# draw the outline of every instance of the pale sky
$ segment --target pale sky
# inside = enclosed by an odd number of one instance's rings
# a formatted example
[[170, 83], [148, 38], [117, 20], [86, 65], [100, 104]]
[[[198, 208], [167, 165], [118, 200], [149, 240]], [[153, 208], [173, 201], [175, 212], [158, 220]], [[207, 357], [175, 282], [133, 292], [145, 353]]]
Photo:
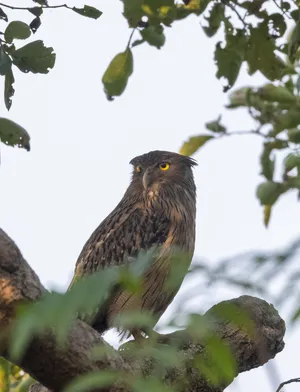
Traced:
[[[130, 158], [155, 149], [178, 151], [183, 141], [191, 135], [203, 133], [205, 124], [224, 112], [223, 121], [230, 130], [248, 130], [253, 125], [245, 111], [224, 111], [227, 95], [222, 92], [221, 82], [215, 78], [216, 68], [213, 61], [214, 40], [205, 36], [196, 17], [192, 16], [166, 30], [166, 44], [161, 50], [145, 45], [134, 48], [134, 71], [124, 95], [112, 102], [106, 100], [101, 81], [102, 75], [113, 56], [125, 49], [130, 32], [122, 14], [122, 2], [89, 0], [88, 4], [95, 6], [104, 12], [97, 21], [83, 17], [65, 9], [45, 10], [40, 28], [32, 40], [43, 39], [46, 46], [53, 46], [57, 55], [55, 68], [47, 75], [23, 74], [15, 70], [15, 94], [11, 111], [7, 112], [1, 99], [1, 116], [10, 118], [26, 128], [31, 136], [31, 152], [1, 146], [1, 225], [16, 242], [30, 264], [48, 289], [65, 290], [70, 282], [78, 254], [91, 233], [116, 205], [125, 191], [130, 179]], [[284, 196], [276, 207], [268, 230], [263, 226], [261, 208], [255, 196], [256, 185], [263, 179], [259, 176], [259, 157], [262, 141], [256, 136], [241, 136], [208, 143], [195, 157], [199, 165], [194, 172], [198, 191], [197, 214], [197, 236], [195, 259], [208, 259], [215, 264], [222, 258], [246, 251], [278, 249], [299, 236], [300, 209], [294, 193]], [[299, 331], [288, 333], [285, 338], [286, 348], [271, 363], [276, 366], [281, 381], [300, 376], [298, 363]], [[275, 385], [271, 387], [266, 366], [240, 375], [228, 391], [275, 391]], [[250, 79], [244, 67], [236, 86], [264, 84], [265, 80], [259, 73]], [[32, 17], [28, 12], [11, 11], [7, 14], [14, 20], [31, 21]], [[214, 298], [203, 298], [203, 302], [217, 303], [230, 297], [216, 289]], [[7, 0], [10, 4], [33, 6], [31, 1]], [[295, 383], [285, 390], [294, 392], [300, 388]], [[109, 342], [116, 344], [115, 334], [108, 333]], [[68, 5], [83, 6], [80, 1], [74, 0]], [[181, 290], [175, 301], [180, 301]], [[61, 3], [53, 0], [52, 5]]]

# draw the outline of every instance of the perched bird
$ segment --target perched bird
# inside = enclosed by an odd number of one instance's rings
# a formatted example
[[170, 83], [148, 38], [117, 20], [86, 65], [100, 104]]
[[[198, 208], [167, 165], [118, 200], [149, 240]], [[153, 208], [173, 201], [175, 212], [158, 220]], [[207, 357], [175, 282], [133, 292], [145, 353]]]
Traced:
[[[76, 281], [84, 276], [112, 266], [128, 264], [137, 259], [139, 252], [159, 247], [142, 278], [139, 294], [131, 292], [121, 287], [116, 287], [109, 296], [104, 305], [100, 307], [92, 323], [93, 327], [101, 333], [114, 326], [113, 321], [120, 312], [128, 310], [146, 310], [152, 314], [156, 323], [173, 299], [180, 287], [184, 276], [171, 291], [165, 288], [164, 284], [170, 272], [172, 258], [177, 248], [186, 254], [186, 273], [193, 257], [195, 240], [196, 190], [192, 169], [197, 164], [192, 158], [171, 152], [163, 151], [153, 151], [134, 158], [129, 163], [133, 165], [133, 172], [131, 182], [119, 204], [96, 229], [83, 247], [76, 264], [75, 273], [71, 286]], [[124, 330], [119, 326], [121, 332], [132, 334], [135, 339], [139, 339], [146, 330], [133, 329], [129, 331]]]

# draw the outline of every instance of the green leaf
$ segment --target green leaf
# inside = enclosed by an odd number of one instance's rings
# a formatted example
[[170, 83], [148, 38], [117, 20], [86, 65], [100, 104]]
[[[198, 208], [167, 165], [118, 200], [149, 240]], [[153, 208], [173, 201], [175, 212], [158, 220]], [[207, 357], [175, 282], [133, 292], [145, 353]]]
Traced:
[[4, 99], [7, 110], [9, 110], [12, 104], [12, 99], [11, 99], [14, 94], [15, 90], [14, 91], [13, 84], [15, 80], [11, 67], [10, 70], [6, 73], [5, 77], [4, 94]]
[[28, 392], [30, 387], [35, 381], [35, 380], [31, 378], [28, 374], [25, 374], [20, 381], [20, 382], [17, 387], [17, 390], [14, 392]]
[[207, 355], [213, 368], [218, 375], [219, 380], [223, 380], [227, 382], [231, 382], [237, 374], [237, 365], [235, 361], [232, 353], [229, 347], [226, 342], [222, 341], [221, 339], [216, 336], [210, 336], [206, 341], [205, 346], [206, 344]]
[[290, 153], [284, 160], [284, 164], [286, 173], [297, 167], [297, 168], [299, 167], [300, 169], [300, 155], [297, 155], [293, 153]]
[[299, 189], [300, 191], [300, 178], [298, 177], [289, 177], [287, 181], [287, 185], [289, 189]]
[[2, 9], [1, 7], [0, 10], [0, 19], [5, 20], [7, 22], [8, 22], [8, 18], [6, 14]]
[[32, 14], [37, 17], [41, 16], [43, 12], [43, 8], [41, 7], [30, 7], [32, 8], [28, 8], [28, 11]]
[[4, 46], [1, 46], [0, 51], [0, 75], [4, 76], [11, 68], [11, 66], [12, 62], [10, 58], [5, 51], [3, 47]]
[[300, 129], [289, 129], [288, 132], [288, 137], [291, 142], [299, 144], [300, 142]]
[[237, 366], [235, 362], [232, 354], [228, 345], [215, 336], [210, 336], [205, 339], [205, 345], [207, 353], [205, 356], [199, 354], [195, 359], [195, 367], [197, 367], [204, 376], [210, 385], [219, 385], [223, 383], [227, 384], [231, 382], [237, 373]]
[[271, 159], [270, 155], [272, 151], [272, 148], [269, 143], [265, 143], [263, 151], [260, 158], [260, 161], [262, 169], [262, 173], [267, 180], [272, 181], [273, 179], [274, 172], [275, 166], [275, 160]]
[[41, 24], [41, 20], [40, 17], [37, 17], [33, 19], [29, 26], [33, 33], [35, 33], [37, 31]]
[[208, 37], [211, 37], [215, 35], [219, 29], [222, 21], [224, 20], [225, 16], [225, 7], [223, 4], [219, 3], [215, 3], [212, 9], [211, 9], [209, 17], [205, 17], [208, 23], [208, 27], [202, 26], [202, 27], [204, 31]]
[[226, 133], [226, 127], [225, 127], [220, 123], [221, 119], [221, 116], [219, 116], [217, 120], [205, 123], [206, 128], [211, 131], [215, 133]]
[[55, 55], [52, 47], [45, 47], [43, 41], [38, 40], [30, 43], [13, 52], [12, 55], [13, 59], [13, 63], [23, 72], [27, 73], [27, 72], [47, 74], [50, 71], [48, 70], [53, 68], [55, 63]]
[[81, 8], [73, 7], [72, 10], [77, 13], [83, 16], [95, 19], [98, 19], [102, 14], [102, 12], [96, 8], [91, 6], [85, 5], [84, 4], [84, 8]]
[[299, 109], [295, 109], [293, 108], [280, 115], [276, 116], [274, 123], [274, 130], [273, 134], [276, 135], [282, 131], [286, 129], [290, 129], [295, 128], [300, 124], [300, 113]]
[[[184, 362], [184, 354], [178, 350], [175, 343], [174, 346], [163, 345], [155, 343], [154, 339], [149, 340], [141, 347], [136, 347], [136, 350], [129, 350], [131, 351], [130, 355], [134, 355], [135, 358], [138, 359], [150, 358], [155, 361], [160, 371], [164, 371], [171, 368], [178, 367]], [[126, 347], [126, 342], [125, 347], [121, 346], [118, 350], [124, 352]], [[134, 345], [131, 346], [134, 347]]]
[[142, 18], [144, 14], [142, 10], [143, 0], [122, 0], [124, 5], [124, 10], [123, 14], [124, 16], [128, 21], [129, 27], [137, 27], [138, 24]]
[[244, 87], [234, 91], [229, 95], [229, 104], [225, 106], [230, 109], [236, 108], [238, 107], [249, 106], [249, 98], [252, 91], [252, 89], [248, 87]]
[[39, 301], [26, 305], [18, 312], [11, 341], [10, 351], [15, 359], [20, 358], [24, 353], [30, 340], [35, 336], [50, 328], [55, 335], [58, 343], [63, 346], [66, 342], [66, 338], [69, 330], [74, 320], [78, 317], [88, 323], [92, 322], [99, 308], [107, 298], [112, 289], [118, 283], [120, 272], [119, 267], [113, 267], [79, 279], [75, 276], [73, 283], [66, 294], [54, 293], [45, 292]]
[[142, 35], [143, 41], [149, 42], [149, 45], [154, 46], [158, 49], [159, 49], [164, 45], [165, 41], [165, 37], [163, 31], [163, 27], [159, 25], [160, 26], [150, 26], [140, 31], [141, 37]]
[[33, 2], [37, 3], [43, 6], [48, 6], [48, 1], [46, 0], [33, 0]]
[[115, 96], [120, 96], [124, 91], [128, 82], [128, 80], [133, 71], [133, 58], [131, 50], [128, 47], [124, 52], [117, 54], [113, 59], [106, 70], [103, 76], [102, 80], [107, 97], [110, 99]]
[[247, 45], [247, 39], [244, 30], [237, 30], [236, 35], [227, 35], [227, 41], [224, 50], [221, 46], [221, 42], [217, 43], [214, 57], [218, 68], [216, 75], [218, 79], [223, 77], [227, 79], [227, 85], [223, 88], [224, 92], [228, 91], [234, 84], [239, 74], [240, 69], [244, 58], [245, 53], [245, 49]]
[[291, 6], [289, 2], [287, 1], [281, 1], [281, 8], [284, 12], [288, 12], [289, 11]]
[[259, 95], [262, 99], [267, 101], [285, 103], [292, 104], [296, 102], [298, 98], [294, 96], [287, 88], [280, 86], [276, 86], [272, 84], [267, 84], [258, 90]]
[[177, 3], [175, 6], [175, 14], [172, 19], [175, 20], [181, 20], [187, 17], [192, 14], [194, 14], [198, 16], [204, 12], [207, 6], [212, 0], [192, 0], [187, 3], [189, 4], [181, 4]]
[[91, 352], [91, 356], [93, 360], [100, 360], [108, 357], [112, 358], [114, 357], [118, 357], [118, 355], [115, 349], [111, 346], [107, 344], [103, 345], [103, 343], [100, 343], [92, 348]]
[[258, 71], [259, 71], [270, 80], [281, 79], [289, 70], [285, 63], [281, 59], [275, 55], [275, 48], [276, 50], [274, 39], [269, 35], [268, 26], [267, 22], [262, 22], [264, 23], [259, 24], [257, 28], [251, 28], [250, 30], [251, 34], [248, 43], [246, 53], [246, 59], [248, 63], [249, 69], [249, 74], [251, 75]]
[[267, 181], [267, 182], [260, 184], [257, 188], [256, 194], [262, 205], [272, 205], [276, 202], [278, 198], [285, 190], [285, 188], [283, 184], [276, 182], [271, 181]]
[[228, 322], [239, 329], [243, 329], [248, 335], [253, 336], [255, 333], [255, 325], [249, 314], [246, 309], [242, 309], [235, 301], [227, 302], [226, 300], [215, 305], [210, 309], [208, 311], [205, 316], [211, 318], [209, 319], [214, 319], [219, 322], [222, 321], [228, 323]]
[[294, 62], [296, 57], [296, 53], [300, 45], [300, 20], [298, 20], [292, 33], [288, 43], [288, 55], [289, 59], [292, 63]]
[[300, 307], [296, 309], [296, 312], [295, 310], [292, 316], [291, 321], [294, 322], [298, 320], [300, 316]]
[[130, 329], [133, 327], [147, 328], [152, 329], [155, 325], [157, 321], [150, 312], [137, 310], [133, 310], [131, 311], [125, 311], [118, 314], [111, 322], [115, 325], [121, 325], [126, 329]]
[[270, 205], [264, 205], [264, 213], [263, 211], [264, 219], [264, 224], [267, 229], [268, 226], [270, 221], [272, 210], [272, 206]]
[[174, 6], [174, 0], [144, 0], [143, 4], [146, 6], [148, 6], [150, 9], [151, 10], [155, 12], [161, 7], [170, 7]]
[[10, 22], [6, 29], [4, 33], [5, 40], [8, 44], [12, 43], [14, 39], [26, 39], [30, 37], [31, 33], [30, 27], [25, 23], [21, 21], [14, 21]]
[[298, 22], [299, 18], [299, 9], [294, 9], [294, 10], [290, 12], [290, 16], [293, 18], [296, 23]]
[[146, 379], [139, 377], [135, 379], [132, 385], [132, 392], [142, 392], [140, 391], [147, 392], [175, 392], [175, 389], [171, 388], [172, 387], [165, 385], [162, 381], [152, 376], [151, 377], [147, 377]]
[[268, 19], [270, 20], [268, 21], [272, 21], [273, 27], [275, 31], [280, 37], [284, 35], [285, 32], [287, 27], [286, 23], [282, 14], [278, 13], [274, 13], [274, 14], [269, 15]]
[[187, 5], [184, 6], [185, 9], [195, 12], [196, 15], [199, 15], [203, 13], [206, 9], [208, 5], [208, 4], [212, 2], [212, 0], [190, 0]]
[[78, 377], [73, 380], [64, 388], [62, 392], [81, 392], [90, 391], [97, 388], [103, 387], [107, 387], [111, 385], [118, 380], [125, 376], [121, 372], [113, 371], [103, 371], [99, 372], [89, 373]]
[[179, 153], [183, 155], [190, 156], [192, 155], [201, 147], [208, 141], [214, 138], [214, 136], [210, 135], [198, 135], [200, 136], [196, 136], [190, 137], [188, 141], [183, 144], [179, 152]]
[[258, 0], [252, 1], [252, 0], [250, 1], [246, 1], [240, 4], [239, 5], [247, 10], [249, 15], [254, 15], [258, 17], [262, 14], [261, 13], [260, 11], [263, 4], [263, 3], [267, 1], [268, 0]]
[[0, 140], [4, 143], [9, 146], [16, 146], [21, 148], [25, 148], [28, 152], [30, 149], [30, 137], [26, 130], [22, 127], [11, 120], [4, 118], [0, 118]]
[[135, 40], [131, 45], [132, 48], [139, 45], [144, 43], [146, 41], [143, 39], [139, 39], [141, 40]]

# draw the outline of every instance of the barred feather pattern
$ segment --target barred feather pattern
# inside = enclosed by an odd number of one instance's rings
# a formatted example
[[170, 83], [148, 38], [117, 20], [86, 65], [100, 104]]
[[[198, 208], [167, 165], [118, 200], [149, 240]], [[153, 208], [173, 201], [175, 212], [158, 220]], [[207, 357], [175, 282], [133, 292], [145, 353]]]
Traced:
[[[98, 227], [93, 233], [83, 248], [77, 261], [74, 280], [86, 275], [111, 266], [128, 264], [137, 258], [140, 251], [146, 251], [158, 246], [159, 251], [155, 255], [142, 279], [142, 289], [138, 295], [118, 287], [114, 288], [105, 303], [97, 312], [91, 324], [101, 333], [115, 325], [123, 335], [131, 332], [122, 329], [122, 326], [113, 324], [115, 317], [125, 310], [145, 310], [151, 312], [156, 323], [173, 299], [180, 287], [181, 282], [170, 291], [165, 289], [165, 282], [170, 272], [172, 256], [180, 249], [186, 253], [185, 267], [187, 272], [194, 253], [195, 239], [196, 191], [191, 167], [194, 163], [175, 153], [163, 152], [154, 152], [155, 157], [149, 157], [149, 153], [137, 158], [138, 162], [132, 161], [134, 166], [140, 161], [146, 171], [149, 166], [152, 170], [153, 182], [146, 190], [142, 184], [141, 179], [135, 171], [131, 183], [119, 204]], [[173, 171], [169, 174], [157, 172], [157, 165], [161, 162], [166, 160], [171, 163]], [[144, 329], [155, 327], [151, 325]]]

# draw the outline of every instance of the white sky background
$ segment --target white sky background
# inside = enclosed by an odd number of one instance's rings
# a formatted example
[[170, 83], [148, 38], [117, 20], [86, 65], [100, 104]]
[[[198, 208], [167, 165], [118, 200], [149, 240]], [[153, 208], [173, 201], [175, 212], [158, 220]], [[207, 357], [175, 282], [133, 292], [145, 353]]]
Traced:
[[[166, 30], [166, 44], [160, 51], [145, 44], [134, 49], [134, 71], [124, 95], [113, 102], [107, 101], [102, 87], [101, 78], [109, 62], [116, 53], [124, 50], [130, 33], [122, 13], [122, 2], [89, 0], [88, 4], [96, 6], [105, 13], [98, 21], [90, 20], [65, 9], [45, 10], [42, 20], [43, 24], [32, 39], [43, 39], [47, 46], [53, 46], [57, 55], [55, 68], [46, 76], [15, 72], [15, 93], [11, 110], [8, 114], [1, 99], [1, 116], [10, 118], [25, 127], [31, 135], [32, 151], [28, 152], [1, 146], [1, 225], [16, 242], [31, 265], [48, 288], [65, 290], [70, 282], [77, 257], [84, 243], [95, 228], [117, 204], [129, 183], [131, 169], [128, 163], [132, 157], [156, 149], [178, 151], [183, 141], [191, 135], [203, 133], [205, 122], [215, 119], [220, 112], [224, 112], [223, 120], [230, 130], [247, 130], [253, 126], [246, 112], [239, 111], [225, 112], [226, 95], [222, 91], [221, 82], [215, 78], [216, 68], [213, 61], [214, 40], [205, 37], [196, 17], [192, 16]], [[286, 245], [299, 235], [300, 210], [294, 193], [283, 197], [274, 211], [269, 230], [262, 225], [262, 212], [255, 195], [255, 188], [261, 180], [259, 176], [258, 156], [261, 150], [261, 140], [253, 135], [229, 138], [208, 144], [195, 156], [200, 165], [194, 170], [198, 190], [197, 237], [195, 257], [208, 259], [216, 264], [221, 258], [245, 251], [275, 249]], [[276, 364], [281, 380], [300, 376], [298, 363], [299, 331], [292, 334], [287, 332], [285, 350], [271, 363]], [[273, 391], [265, 367], [240, 375], [228, 391]], [[244, 68], [235, 87], [262, 83], [266, 80], [260, 74], [249, 79]], [[32, 21], [29, 13], [11, 11], [10, 18]], [[223, 292], [215, 291], [215, 298], [209, 298], [210, 304], [228, 298]], [[33, 4], [29, 1], [7, 0], [11, 4], [19, 6]], [[299, 385], [288, 386], [287, 391], [296, 391]], [[70, 5], [82, 6], [82, 2], [74, 0]], [[115, 335], [109, 333], [110, 342], [116, 342]], [[53, 0], [52, 5], [61, 3]]]

